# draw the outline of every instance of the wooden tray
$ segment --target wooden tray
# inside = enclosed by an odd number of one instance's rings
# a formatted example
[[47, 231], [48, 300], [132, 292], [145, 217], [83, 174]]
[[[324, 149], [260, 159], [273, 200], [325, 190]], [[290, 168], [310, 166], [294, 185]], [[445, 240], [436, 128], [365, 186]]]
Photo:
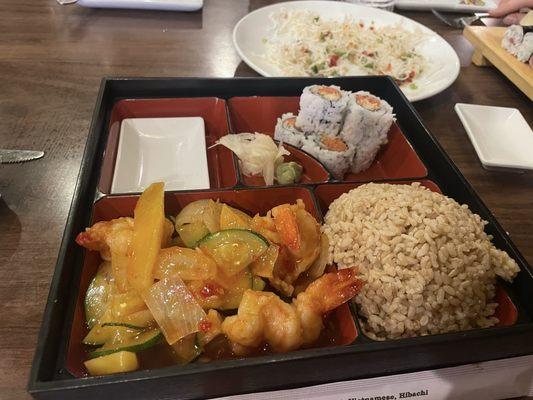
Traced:
[[463, 33], [466, 39], [470, 41], [475, 49], [472, 58], [472, 62], [478, 66], [488, 66], [493, 65], [498, 69], [518, 87], [529, 99], [533, 100], [533, 69], [526, 63], [521, 62], [508, 52], [501, 46], [501, 42], [507, 28], [503, 27], [493, 27], [467, 26]]

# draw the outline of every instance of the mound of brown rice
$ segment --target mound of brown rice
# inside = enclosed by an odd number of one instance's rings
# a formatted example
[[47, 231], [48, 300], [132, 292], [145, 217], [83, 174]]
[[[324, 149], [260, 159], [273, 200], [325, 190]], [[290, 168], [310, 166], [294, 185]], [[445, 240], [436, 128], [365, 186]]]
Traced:
[[492, 326], [499, 322], [493, 314], [497, 305], [494, 301], [496, 274], [509, 282], [519, 271], [518, 265], [506, 252], [496, 249], [491, 242], [491, 237], [484, 232], [486, 222], [463, 205], [443, 195], [431, 191], [419, 185], [366, 184], [344, 194], [332, 203], [326, 216], [323, 229], [330, 239], [330, 256], [339, 268], [358, 266], [367, 283], [355, 300], [367, 335], [374, 339], [399, 338]]

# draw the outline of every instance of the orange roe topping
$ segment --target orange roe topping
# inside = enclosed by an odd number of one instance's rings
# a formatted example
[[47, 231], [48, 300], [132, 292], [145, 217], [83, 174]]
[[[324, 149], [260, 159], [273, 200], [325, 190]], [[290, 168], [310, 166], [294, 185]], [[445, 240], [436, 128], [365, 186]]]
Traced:
[[326, 135], [324, 135], [321, 140], [322, 143], [328, 150], [342, 152], [347, 150], [348, 148], [347, 146], [341, 139]]
[[373, 96], [364, 94], [356, 94], [355, 96], [357, 104], [366, 109], [370, 111], [374, 111], [379, 110], [381, 106], [380, 101], [380, 100]]

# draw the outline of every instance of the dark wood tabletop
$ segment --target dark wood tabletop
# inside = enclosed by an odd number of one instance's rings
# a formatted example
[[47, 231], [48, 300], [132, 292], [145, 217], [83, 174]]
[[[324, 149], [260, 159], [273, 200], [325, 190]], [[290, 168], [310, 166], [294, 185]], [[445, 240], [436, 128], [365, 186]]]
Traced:
[[[0, 147], [41, 150], [47, 152], [43, 159], [22, 164], [0, 164], [0, 399], [28, 398], [26, 384], [47, 295], [73, 192], [101, 78], [105, 76], [192, 76], [215, 77], [256, 76], [255, 72], [242, 63], [232, 45], [231, 34], [235, 23], [250, 11], [271, 2], [238, 0], [226, 1], [206, 0], [203, 11], [194, 13], [87, 9], [77, 5], [61, 6], [54, 0], [0, 0]], [[533, 173], [490, 172], [483, 169], [453, 108], [457, 102], [514, 107], [519, 109], [529, 123], [533, 123], [533, 109], [531, 101], [494, 68], [479, 68], [470, 63], [472, 48], [459, 31], [445, 27], [428, 12], [410, 12], [404, 14], [434, 29], [453, 46], [461, 59], [461, 72], [456, 82], [444, 92], [414, 105], [427, 127], [435, 135], [456, 164], [510, 235], [529, 263], [533, 263]]]

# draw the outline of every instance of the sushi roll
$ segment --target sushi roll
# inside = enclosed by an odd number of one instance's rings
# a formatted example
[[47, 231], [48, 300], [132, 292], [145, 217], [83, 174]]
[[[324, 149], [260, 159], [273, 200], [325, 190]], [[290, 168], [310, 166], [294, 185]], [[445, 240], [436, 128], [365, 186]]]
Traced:
[[351, 95], [346, 116], [341, 133], [342, 139], [349, 145], [355, 148], [356, 153], [351, 168], [351, 172], [358, 173], [368, 168], [372, 163], [379, 149], [382, 145], [387, 143], [387, 134], [394, 120], [393, 108], [385, 101], [367, 92], [360, 91]]
[[296, 121], [296, 126], [304, 132], [321, 132], [330, 135], [337, 135], [341, 127], [348, 101], [348, 97], [346, 93], [336, 86], [313, 85], [304, 88], [303, 92], [300, 98], [300, 111]]
[[286, 113], [281, 116], [277, 121], [275, 129], [274, 138], [279, 141], [292, 145], [298, 148], [302, 146], [305, 137], [302, 131], [295, 126], [297, 117], [290, 113]]
[[517, 49], [516, 56], [519, 61], [528, 63], [533, 54], [533, 32], [529, 32], [524, 35], [522, 42]]
[[385, 101], [365, 91], [359, 91], [350, 96], [347, 112], [341, 132], [341, 136], [344, 141], [350, 145], [356, 146], [368, 136], [377, 136], [385, 139], [385, 144], [387, 134], [394, 120], [393, 108]]
[[516, 55], [519, 47], [523, 40], [524, 35], [524, 31], [522, 26], [518, 25], [511, 25], [506, 31], [502, 40], [501, 44], [503, 48], [507, 50], [510, 54]]
[[345, 173], [349, 170], [353, 160], [355, 152], [354, 148], [349, 146], [341, 139], [331, 135], [324, 134], [310, 136], [304, 140], [302, 149], [322, 162], [333, 175], [337, 179], [342, 179]]
[[382, 141], [377, 137], [370, 137], [358, 145], [353, 162], [351, 166], [351, 172], [356, 174], [368, 169], [374, 160], [382, 144], [386, 143], [386, 141]]

